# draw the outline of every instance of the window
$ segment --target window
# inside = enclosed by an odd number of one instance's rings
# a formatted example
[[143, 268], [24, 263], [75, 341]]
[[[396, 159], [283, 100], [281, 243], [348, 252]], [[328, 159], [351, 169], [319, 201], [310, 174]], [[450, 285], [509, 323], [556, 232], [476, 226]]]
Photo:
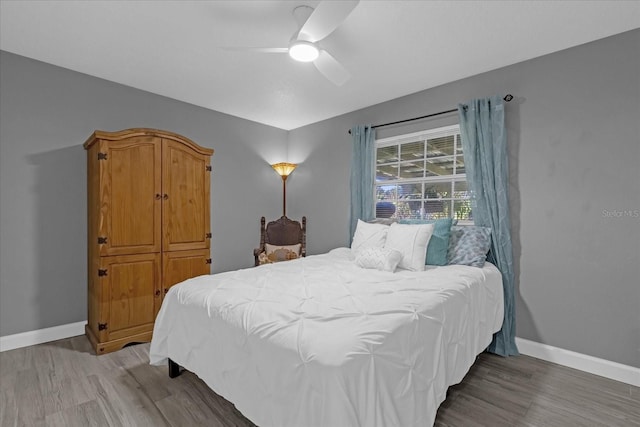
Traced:
[[375, 185], [376, 217], [381, 218], [412, 219], [428, 219], [453, 218], [463, 222], [472, 220], [470, 192], [467, 185], [459, 124], [441, 128], [377, 140], [376, 145], [376, 181]]

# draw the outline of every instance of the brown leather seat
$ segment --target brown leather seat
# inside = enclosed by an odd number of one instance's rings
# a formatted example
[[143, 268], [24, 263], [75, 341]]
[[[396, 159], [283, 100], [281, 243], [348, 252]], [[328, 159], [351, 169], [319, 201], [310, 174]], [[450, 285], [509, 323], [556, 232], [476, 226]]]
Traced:
[[260, 246], [254, 250], [255, 266], [259, 266], [259, 255], [265, 251], [265, 244], [277, 246], [285, 246], [301, 244], [300, 256], [306, 257], [306, 217], [302, 216], [302, 223], [292, 220], [285, 216], [283, 216], [277, 220], [272, 221], [265, 225], [265, 219], [264, 215], [261, 220]]

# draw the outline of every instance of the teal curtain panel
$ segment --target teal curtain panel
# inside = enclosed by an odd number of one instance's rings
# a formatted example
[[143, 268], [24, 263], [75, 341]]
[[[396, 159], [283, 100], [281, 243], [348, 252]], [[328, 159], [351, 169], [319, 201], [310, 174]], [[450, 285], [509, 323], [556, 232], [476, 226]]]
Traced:
[[489, 98], [473, 100], [465, 105], [459, 105], [458, 109], [467, 179], [468, 184], [472, 193], [474, 222], [477, 226], [488, 227], [492, 229], [492, 240], [488, 260], [496, 265], [502, 273], [504, 292], [504, 320], [502, 328], [494, 336], [488, 351], [504, 356], [517, 355], [518, 351], [515, 341], [515, 298], [512, 244], [511, 240], [508, 195], [508, 163], [504, 103], [501, 97], [495, 96]]
[[374, 188], [375, 178], [375, 130], [371, 126], [357, 125], [351, 129], [352, 141], [352, 152], [350, 186], [351, 194], [350, 223], [350, 243], [353, 238], [358, 219], [365, 221], [371, 220], [375, 218]]

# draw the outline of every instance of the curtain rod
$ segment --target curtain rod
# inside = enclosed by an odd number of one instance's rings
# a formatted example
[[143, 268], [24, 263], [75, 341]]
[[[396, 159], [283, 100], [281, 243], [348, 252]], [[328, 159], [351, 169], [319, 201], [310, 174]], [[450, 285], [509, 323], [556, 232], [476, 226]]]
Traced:
[[[418, 120], [428, 118], [445, 114], [452, 113], [458, 111], [457, 109], [453, 109], [436, 113], [408, 119], [382, 124], [376, 125], [371, 126], [371, 128], [375, 128], [384, 127], [397, 124]], [[514, 98], [511, 94], [507, 94], [503, 99], [504, 101], [509, 102]], [[351, 134], [351, 130], [349, 128], [348, 133]]]

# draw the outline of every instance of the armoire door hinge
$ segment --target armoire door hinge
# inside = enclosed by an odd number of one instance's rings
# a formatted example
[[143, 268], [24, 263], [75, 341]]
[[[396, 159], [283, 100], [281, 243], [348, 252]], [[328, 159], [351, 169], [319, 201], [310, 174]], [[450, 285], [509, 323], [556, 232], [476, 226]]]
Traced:
[[212, 259], [210, 258], [206, 259], [205, 262], [206, 264], [210, 264], [212, 263]]
[[98, 275], [99, 277], [106, 276], [107, 276], [107, 269], [98, 269]]
[[99, 237], [97, 238], [98, 244], [106, 244], [107, 242], [107, 237]]
[[107, 328], [107, 323], [98, 323], [98, 329], [99, 331], [106, 330]]
[[107, 153], [98, 152], [97, 156], [98, 158], [98, 160], [107, 160]]
[[212, 233], [206, 233], [205, 236], [205, 238], [209, 238], [208, 239], [212, 238]]
[[207, 165], [205, 168], [207, 172], [208, 171], [211, 172], [212, 171], [212, 167], [211, 165]]

